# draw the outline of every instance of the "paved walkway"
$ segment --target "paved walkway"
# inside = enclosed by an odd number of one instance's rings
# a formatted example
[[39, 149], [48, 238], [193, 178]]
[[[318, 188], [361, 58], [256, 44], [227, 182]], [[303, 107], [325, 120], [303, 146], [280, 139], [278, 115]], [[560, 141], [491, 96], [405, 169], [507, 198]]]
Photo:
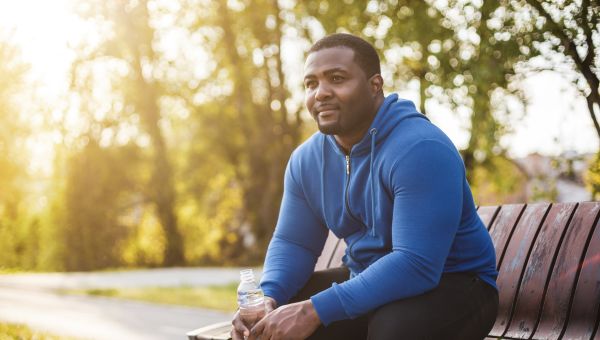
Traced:
[[[0, 320], [26, 324], [35, 329], [48, 331], [55, 334], [88, 339], [108, 340], [119, 339], [171, 340], [184, 339], [187, 331], [216, 322], [230, 319], [232, 314], [205, 309], [163, 305], [101, 297], [69, 295], [59, 294], [58, 289], [137, 287], [148, 286], [196, 286], [231, 283], [239, 281], [239, 268], [172, 268], [144, 270], [84, 273], [13, 274], [0, 276]], [[256, 270], [258, 276], [262, 275], [260, 270]]]
[[[239, 272], [241, 268], [162, 268], [156, 269], [120, 271], [86, 272], [64, 273], [41, 273], [0, 275], [0, 286], [6, 286], [22, 288], [51, 289], [77, 289], [100, 288], [115, 288], [161, 286], [165, 287], [182, 286], [195, 286], [220, 285], [239, 281]], [[256, 277], [260, 277], [262, 273], [261, 268], [254, 268]]]

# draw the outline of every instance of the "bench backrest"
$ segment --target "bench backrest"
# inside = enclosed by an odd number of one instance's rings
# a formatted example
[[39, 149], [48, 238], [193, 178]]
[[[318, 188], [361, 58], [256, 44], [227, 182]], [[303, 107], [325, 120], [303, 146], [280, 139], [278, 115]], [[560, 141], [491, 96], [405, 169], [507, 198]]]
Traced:
[[[600, 216], [600, 202], [584, 202], [580, 203], [556, 203], [521, 204], [479, 207], [478, 213], [489, 230], [496, 248], [500, 305], [496, 322], [489, 336], [510, 339], [600, 339], [598, 324], [600, 320], [600, 229], [598, 220]], [[341, 266], [346, 244], [330, 233], [315, 269], [319, 270]]]

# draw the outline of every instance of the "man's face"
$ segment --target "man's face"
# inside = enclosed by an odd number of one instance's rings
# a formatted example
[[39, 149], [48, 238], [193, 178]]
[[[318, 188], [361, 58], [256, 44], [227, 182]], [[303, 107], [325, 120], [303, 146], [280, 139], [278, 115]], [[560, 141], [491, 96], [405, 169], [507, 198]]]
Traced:
[[364, 72], [354, 60], [354, 50], [344, 47], [333, 47], [324, 49], [311, 53], [307, 58], [304, 71], [305, 101], [308, 110], [317, 123], [320, 131], [325, 134], [330, 134], [343, 137], [364, 133], [370, 125], [374, 114], [374, 92]]

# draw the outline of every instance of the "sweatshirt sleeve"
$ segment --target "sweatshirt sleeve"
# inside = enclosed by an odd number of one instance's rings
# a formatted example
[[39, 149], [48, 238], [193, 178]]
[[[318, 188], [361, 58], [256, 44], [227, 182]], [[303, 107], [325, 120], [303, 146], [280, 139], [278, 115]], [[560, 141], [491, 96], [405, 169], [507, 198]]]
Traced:
[[393, 301], [421, 294], [433, 289], [438, 285], [448, 255], [460, 222], [462, 205], [462, 185], [464, 178], [464, 166], [456, 151], [443, 143], [433, 140], [424, 140], [416, 144], [402, 157], [396, 161], [389, 175], [394, 199], [392, 223], [392, 251], [372, 264], [360, 274], [349, 280], [340, 284], [335, 284], [330, 288], [315, 295], [311, 298], [321, 321], [326, 325], [338, 320], [358, 317], [378, 307]]
[[266, 295], [275, 299], [279, 305], [287, 303], [305, 284], [312, 273], [317, 259], [323, 248], [327, 235], [327, 229], [318, 219], [308, 204], [302, 189], [294, 175], [299, 169], [294, 167], [294, 155], [292, 155], [285, 172], [284, 183], [284, 191], [277, 224], [274, 233], [267, 250], [261, 283], [261, 287]]

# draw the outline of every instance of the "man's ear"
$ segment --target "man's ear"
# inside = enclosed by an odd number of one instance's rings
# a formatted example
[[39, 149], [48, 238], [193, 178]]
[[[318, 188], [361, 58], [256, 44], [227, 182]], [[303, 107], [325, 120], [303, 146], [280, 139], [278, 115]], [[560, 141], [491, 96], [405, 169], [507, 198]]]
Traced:
[[371, 86], [372, 95], [375, 96], [382, 92], [383, 84], [383, 79], [380, 74], [374, 74], [369, 80], [370, 88]]

